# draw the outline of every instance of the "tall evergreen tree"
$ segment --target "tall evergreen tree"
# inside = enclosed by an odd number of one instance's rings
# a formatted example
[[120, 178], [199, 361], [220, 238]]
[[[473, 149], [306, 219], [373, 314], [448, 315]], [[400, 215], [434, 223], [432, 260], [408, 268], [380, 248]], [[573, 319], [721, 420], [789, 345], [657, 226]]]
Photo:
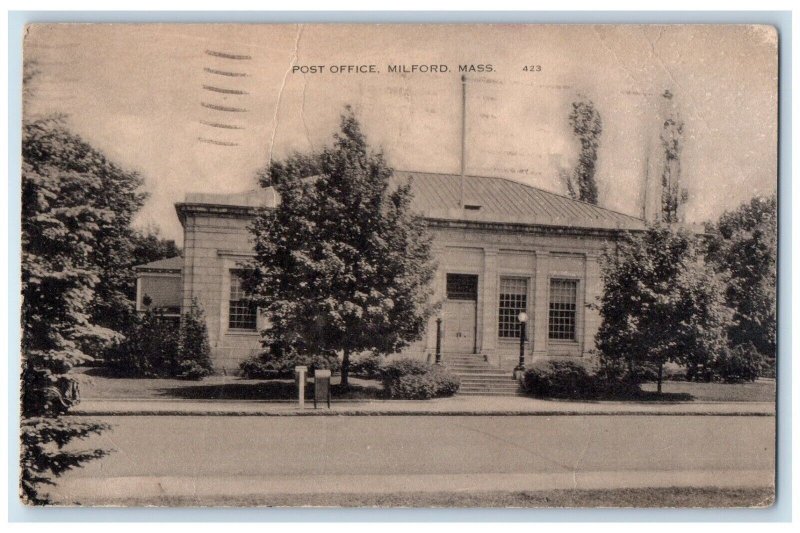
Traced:
[[334, 144], [313, 157], [299, 156], [272, 165], [263, 184], [272, 183], [282, 198], [276, 209], [261, 211], [252, 226], [257, 253], [252, 274], [246, 285], [271, 325], [262, 333], [266, 359], [272, 358], [342, 354], [342, 384], [348, 384], [350, 354], [368, 351], [383, 354], [393, 353], [421, 337], [432, 310], [429, 300], [434, 269], [431, 259], [431, 240], [423, 220], [410, 212], [411, 192], [409, 183], [393, 189], [389, 184], [392, 173], [382, 154], [371, 151], [354, 115], [349, 107], [341, 118], [341, 131], [334, 136]]
[[[124, 211], [137, 203], [114, 203], [108, 196], [117, 189], [109, 184], [108, 163], [88, 148], [87, 144], [68, 130], [59, 119], [46, 118], [24, 123], [23, 127], [22, 210], [22, 379], [21, 410], [22, 468], [21, 485], [22, 497], [27, 502], [36, 504], [47, 503], [47, 497], [41, 493], [41, 485], [51, 483], [53, 477], [90, 459], [104, 456], [103, 449], [80, 452], [67, 451], [63, 448], [72, 440], [102, 431], [104, 424], [69, 420], [61, 417], [77, 399], [75, 381], [67, 374], [71, 368], [92, 358], [92, 353], [116, 338], [116, 332], [99, 325], [93, 320], [93, 308], [106, 261], [99, 260], [101, 253], [111, 253], [103, 239], [118, 232], [120, 219], [129, 220], [130, 213]], [[81, 160], [80, 164], [67, 164], [72, 157]]]
[[143, 181], [137, 173], [124, 170], [108, 159], [104, 155], [68, 129], [61, 120], [46, 118], [38, 121], [27, 130], [23, 151], [23, 158], [36, 169], [45, 168], [52, 172], [91, 178], [94, 189], [99, 192], [96, 197], [90, 199], [92, 207], [107, 215], [98, 229], [102, 234], [87, 251], [87, 260], [95, 268], [98, 278], [93, 288], [94, 296], [88, 306], [93, 323], [119, 331], [123, 330], [129, 322], [134, 310], [130, 291], [135, 278], [132, 268], [135, 262], [133, 254], [137, 232], [130, 226], [133, 218], [146, 199], [146, 194], [140, 191]]
[[580, 145], [579, 157], [576, 165], [571, 174], [563, 174], [562, 178], [566, 183], [568, 193], [571, 197], [594, 204], [598, 204], [598, 187], [595, 179], [599, 142], [603, 127], [601, 116], [590, 99], [583, 98], [572, 103], [572, 111], [569, 116], [569, 122]]

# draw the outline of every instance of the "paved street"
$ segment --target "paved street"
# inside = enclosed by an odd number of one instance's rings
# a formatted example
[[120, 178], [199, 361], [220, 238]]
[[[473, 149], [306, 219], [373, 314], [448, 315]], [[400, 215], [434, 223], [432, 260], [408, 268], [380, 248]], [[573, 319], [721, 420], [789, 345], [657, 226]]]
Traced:
[[530, 490], [556, 488], [604, 488], [658, 486], [762, 486], [771, 484], [774, 466], [774, 417], [765, 416], [655, 416], [459, 417], [427, 416], [269, 417], [122, 416], [101, 418], [114, 426], [112, 430], [83, 444], [116, 449], [112, 455], [66, 475], [52, 494], [57, 502], [108, 503], [132, 493], [139, 497], [177, 495], [246, 494], [463, 490]]

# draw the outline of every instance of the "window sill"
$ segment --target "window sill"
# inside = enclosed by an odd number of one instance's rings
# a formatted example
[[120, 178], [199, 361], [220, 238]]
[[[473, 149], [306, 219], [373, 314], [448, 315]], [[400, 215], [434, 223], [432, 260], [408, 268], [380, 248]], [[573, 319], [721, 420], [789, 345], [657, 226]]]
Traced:
[[548, 339], [548, 344], [567, 346], [578, 346], [581, 344], [576, 340], [551, 339]]
[[225, 334], [233, 336], [259, 336], [259, 330], [232, 329], [228, 329]]

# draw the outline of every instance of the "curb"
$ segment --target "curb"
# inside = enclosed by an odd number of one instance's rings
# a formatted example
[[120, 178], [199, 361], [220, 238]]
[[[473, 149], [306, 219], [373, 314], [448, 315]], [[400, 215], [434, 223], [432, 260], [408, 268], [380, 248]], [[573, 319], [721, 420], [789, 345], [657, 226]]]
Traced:
[[535, 412], [503, 411], [396, 411], [353, 410], [347, 411], [312, 410], [279, 412], [259, 411], [219, 411], [153, 410], [119, 411], [111, 410], [85, 411], [77, 410], [67, 414], [67, 416], [84, 416], [88, 417], [97, 416], [240, 416], [277, 417], [354, 416], [527, 416], [546, 417], [569, 416], [721, 416], [741, 417], [745, 416], [760, 417], [775, 417], [775, 412], [734, 411], [728, 412], [706, 411], [680, 411], [676, 412], [642, 411], [539, 411]]

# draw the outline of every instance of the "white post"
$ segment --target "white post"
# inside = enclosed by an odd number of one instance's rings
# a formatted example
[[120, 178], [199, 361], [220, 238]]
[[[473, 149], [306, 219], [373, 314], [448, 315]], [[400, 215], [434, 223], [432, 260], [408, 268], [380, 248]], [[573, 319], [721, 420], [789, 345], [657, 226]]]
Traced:
[[307, 366], [295, 366], [295, 377], [297, 385], [298, 393], [298, 404], [300, 408], [304, 408], [305, 392], [306, 377], [307, 371]]

